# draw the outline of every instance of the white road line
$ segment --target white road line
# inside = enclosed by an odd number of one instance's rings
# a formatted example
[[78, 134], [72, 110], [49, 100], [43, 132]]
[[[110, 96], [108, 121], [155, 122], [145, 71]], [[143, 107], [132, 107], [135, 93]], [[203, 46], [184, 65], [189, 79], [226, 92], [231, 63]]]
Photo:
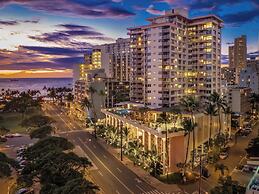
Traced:
[[107, 159], [107, 156], [105, 155], [102, 156], [106, 159]]
[[93, 146], [96, 150], [96, 146], [94, 145]]
[[103, 174], [99, 171], [98, 172], [103, 178]]
[[134, 192], [129, 189], [117, 176], [113, 174], [109, 168], [102, 162], [90, 148], [84, 143], [80, 137], [78, 137], [79, 141], [83, 144], [90, 153], [98, 160], [111, 175], [126, 188], [130, 193], [134, 194]]
[[138, 187], [144, 194], [145, 192], [145, 190], [144, 190], [138, 185], [135, 186]]
[[117, 189], [116, 192], [117, 194], [121, 194], [120, 193]]
[[122, 172], [118, 167], [117, 170], [121, 173]]

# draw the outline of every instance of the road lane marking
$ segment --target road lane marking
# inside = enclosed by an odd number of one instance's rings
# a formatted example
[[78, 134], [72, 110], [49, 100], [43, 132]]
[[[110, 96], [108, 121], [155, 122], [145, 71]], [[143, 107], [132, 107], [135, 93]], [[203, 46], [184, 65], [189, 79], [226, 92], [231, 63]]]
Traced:
[[94, 145], [93, 146], [96, 150], [96, 146]]
[[144, 194], [145, 192], [145, 190], [144, 190], [138, 185], [135, 186], [140, 189]]
[[107, 159], [107, 156], [105, 155], [102, 156], [106, 159]]
[[122, 172], [118, 167], [117, 170], [121, 173]]
[[130, 193], [134, 194], [134, 192], [129, 189], [117, 176], [112, 173], [114, 172], [111, 172], [111, 171], [98, 157], [88, 146], [84, 143], [80, 137], [78, 137], [79, 140], [92, 155], [98, 160], [111, 175], [120, 183], [122, 184], [120, 185], [123, 185]]
[[116, 192], [117, 194], [121, 194], [120, 193], [117, 189]]
[[98, 172], [103, 178], [103, 174], [99, 171]]

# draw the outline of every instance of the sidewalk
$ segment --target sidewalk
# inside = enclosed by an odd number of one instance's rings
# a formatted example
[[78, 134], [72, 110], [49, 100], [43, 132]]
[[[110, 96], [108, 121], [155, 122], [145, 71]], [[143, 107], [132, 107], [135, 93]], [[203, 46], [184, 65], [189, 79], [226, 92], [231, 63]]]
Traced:
[[[125, 166], [135, 173], [135, 174], [155, 188], [160, 191], [170, 193], [183, 193], [181, 189], [175, 184], [171, 184], [169, 185], [161, 182], [155, 178], [153, 177], [147, 172], [138, 166], [134, 165], [132, 161], [130, 160], [125, 156], [123, 157], [123, 161], [121, 161]], [[110, 153], [120, 161], [120, 150], [112, 147], [112, 146], [106, 144], [106, 143], [103, 139], [99, 138], [98, 139], [98, 143], [101, 145]]]

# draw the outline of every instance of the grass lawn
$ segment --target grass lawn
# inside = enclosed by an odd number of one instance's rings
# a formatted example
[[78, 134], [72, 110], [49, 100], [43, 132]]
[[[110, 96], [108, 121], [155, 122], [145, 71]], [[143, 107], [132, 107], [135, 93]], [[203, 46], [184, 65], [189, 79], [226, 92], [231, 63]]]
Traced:
[[[22, 114], [18, 113], [0, 113], [0, 117], [3, 117], [3, 119], [4, 120], [0, 121], [0, 127], [4, 127], [10, 130], [10, 133], [21, 133], [25, 134], [30, 132], [25, 128], [20, 125], [22, 121]], [[35, 111], [25, 114], [24, 119], [37, 114], [44, 114], [39, 110], [33, 110]]]

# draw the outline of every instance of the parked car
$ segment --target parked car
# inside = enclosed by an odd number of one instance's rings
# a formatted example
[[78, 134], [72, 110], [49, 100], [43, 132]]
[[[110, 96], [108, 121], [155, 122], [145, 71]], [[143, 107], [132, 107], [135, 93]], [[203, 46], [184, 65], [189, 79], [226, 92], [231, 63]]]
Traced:
[[220, 158], [220, 159], [224, 160], [228, 157], [228, 153], [226, 152], [221, 152], [219, 156]]

